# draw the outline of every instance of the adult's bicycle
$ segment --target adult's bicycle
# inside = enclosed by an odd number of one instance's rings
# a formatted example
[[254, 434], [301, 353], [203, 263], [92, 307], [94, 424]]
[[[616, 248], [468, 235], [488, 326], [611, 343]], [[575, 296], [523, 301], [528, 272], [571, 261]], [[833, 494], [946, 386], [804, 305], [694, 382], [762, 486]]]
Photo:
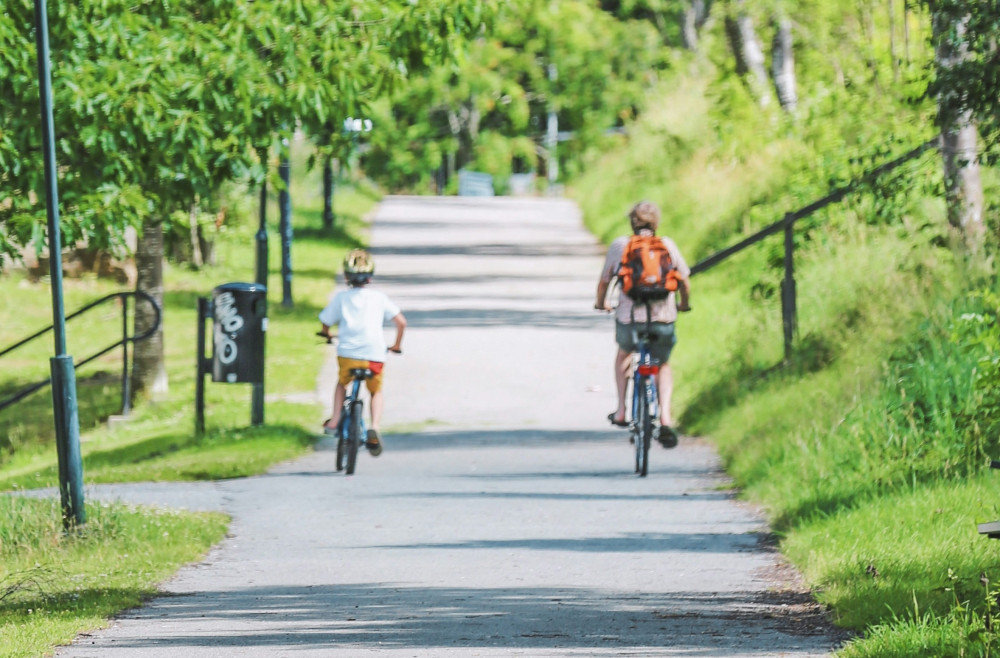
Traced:
[[632, 412], [629, 427], [635, 450], [635, 472], [644, 478], [648, 472], [648, 461], [649, 451], [659, 417], [659, 400], [656, 380], [661, 365], [651, 352], [649, 344], [658, 338], [652, 331], [650, 304], [646, 302], [646, 321], [644, 326], [637, 326], [634, 320], [634, 309], [631, 327], [634, 343], [637, 347], [637, 352], [634, 358], [631, 381], [632, 385]]

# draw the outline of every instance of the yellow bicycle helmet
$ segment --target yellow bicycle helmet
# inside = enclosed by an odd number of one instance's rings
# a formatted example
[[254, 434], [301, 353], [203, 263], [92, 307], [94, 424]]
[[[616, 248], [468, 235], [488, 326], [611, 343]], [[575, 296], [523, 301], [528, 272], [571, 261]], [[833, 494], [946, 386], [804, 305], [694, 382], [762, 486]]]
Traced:
[[348, 253], [343, 262], [344, 275], [350, 284], [355, 285], [361, 285], [369, 282], [374, 272], [374, 261], [370, 253], [362, 249], [355, 249]]

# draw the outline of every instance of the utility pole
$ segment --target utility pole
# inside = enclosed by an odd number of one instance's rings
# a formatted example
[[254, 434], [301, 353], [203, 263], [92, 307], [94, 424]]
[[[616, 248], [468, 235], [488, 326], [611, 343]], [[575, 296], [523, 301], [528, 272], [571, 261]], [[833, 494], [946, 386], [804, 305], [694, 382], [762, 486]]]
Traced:
[[79, 420], [77, 400], [75, 368], [72, 357], [66, 354], [65, 319], [63, 296], [60, 220], [54, 139], [50, 59], [46, 0], [35, 0], [36, 43], [43, 140], [45, 191], [47, 210], [49, 256], [53, 319], [55, 356], [50, 359], [54, 417], [57, 448], [63, 527], [68, 530], [85, 522], [82, 468], [79, 437]]

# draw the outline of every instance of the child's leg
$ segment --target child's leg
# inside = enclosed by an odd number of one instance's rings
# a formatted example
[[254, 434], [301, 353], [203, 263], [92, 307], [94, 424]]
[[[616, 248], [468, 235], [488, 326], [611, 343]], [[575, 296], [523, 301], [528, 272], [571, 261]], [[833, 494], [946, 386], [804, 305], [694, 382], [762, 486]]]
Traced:
[[384, 395], [381, 389], [376, 392], [371, 394], [371, 411], [372, 429], [379, 430], [380, 426], [380, 421], [382, 414], [384, 403]]
[[330, 429], [336, 429], [341, 417], [343, 405], [346, 395], [346, 387], [338, 382], [334, 394], [332, 416], [324, 426]]

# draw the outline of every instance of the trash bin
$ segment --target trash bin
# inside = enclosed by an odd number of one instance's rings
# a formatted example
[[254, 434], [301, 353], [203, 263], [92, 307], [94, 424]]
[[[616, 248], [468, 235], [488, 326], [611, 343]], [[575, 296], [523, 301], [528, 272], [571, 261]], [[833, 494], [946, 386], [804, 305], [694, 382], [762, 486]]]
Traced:
[[213, 341], [212, 364], [212, 382], [262, 384], [264, 380], [264, 345], [267, 326], [266, 305], [266, 287], [256, 283], [227, 283], [214, 288], [212, 296]]

